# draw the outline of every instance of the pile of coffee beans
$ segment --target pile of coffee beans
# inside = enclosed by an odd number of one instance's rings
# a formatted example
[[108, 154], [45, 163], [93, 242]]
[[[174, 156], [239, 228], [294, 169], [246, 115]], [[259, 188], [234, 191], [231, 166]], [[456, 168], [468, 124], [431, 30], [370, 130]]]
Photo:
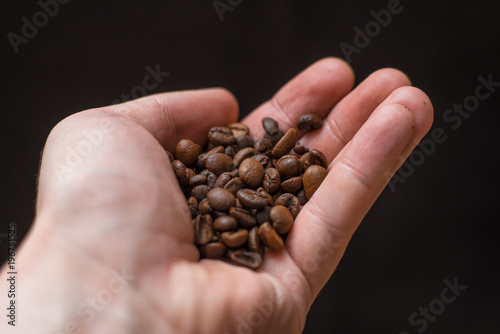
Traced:
[[[263, 138], [255, 140], [250, 136], [248, 127], [240, 122], [211, 128], [208, 133], [208, 143], [205, 149], [188, 139], [181, 140], [176, 146], [174, 154], [167, 152], [177, 179], [186, 197], [188, 206], [192, 216], [195, 241], [202, 258], [220, 259], [256, 270], [262, 265], [265, 246], [272, 251], [281, 251], [284, 247], [284, 243], [296, 217], [327, 175], [327, 161], [325, 155], [317, 149], [310, 150], [297, 142], [297, 130], [292, 128], [285, 132], [280, 130], [276, 121], [270, 118], [263, 118], [262, 124], [266, 133]], [[297, 128], [304, 132], [318, 129], [322, 123], [320, 117], [310, 114], [300, 116], [297, 122]]]

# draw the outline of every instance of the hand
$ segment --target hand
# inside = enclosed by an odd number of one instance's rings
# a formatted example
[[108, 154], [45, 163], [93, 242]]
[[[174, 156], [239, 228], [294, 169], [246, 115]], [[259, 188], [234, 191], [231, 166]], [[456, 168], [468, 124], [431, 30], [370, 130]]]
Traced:
[[[324, 59], [314, 64], [288, 83], [269, 101], [259, 107], [243, 120], [255, 138], [263, 137], [261, 118], [275, 117], [283, 131], [293, 126], [302, 113], [315, 113], [325, 119], [323, 127], [302, 137], [300, 143], [324, 152], [330, 164], [327, 178], [298, 216], [282, 252], [266, 252], [262, 268], [257, 272], [213, 260], [199, 260], [187, 207], [164, 149], [172, 151], [179, 140], [186, 137], [203, 145], [209, 128], [237, 121], [238, 107], [233, 96], [222, 88], [158, 94], [123, 104], [84, 111], [68, 117], [53, 129], [45, 146], [40, 172], [35, 223], [18, 253], [18, 319], [15, 327], [5, 325], [11, 332], [36, 333], [166, 333], [299, 333], [303, 330], [307, 311], [339, 262], [353, 233], [392, 175], [430, 128], [433, 114], [431, 102], [423, 92], [412, 86], [405, 75], [395, 69], [383, 69], [372, 74], [353, 90], [354, 74], [347, 64], [337, 59]], [[2, 279], [1, 291], [7, 291], [6, 281]]]

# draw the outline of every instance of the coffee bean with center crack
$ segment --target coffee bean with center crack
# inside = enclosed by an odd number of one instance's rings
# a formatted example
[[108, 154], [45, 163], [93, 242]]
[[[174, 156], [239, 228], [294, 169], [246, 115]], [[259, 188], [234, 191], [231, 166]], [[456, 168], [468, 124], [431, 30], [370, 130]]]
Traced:
[[236, 142], [237, 145], [240, 150], [248, 147], [253, 148], [254, 144], [254, 140], [248, 135], [244, 135], [237, 137]]
[[224, 187], [224, 189], [230, 192], [234, 195], [236, 195], [239, 190], [243, 189], [244, 185], [244, 183], [240, 177], [235, 177], [227, 183]]
[[251, 147], [247, 147], [242, 149], [236, 153], [233, 159], [234, 163], [234, 167], [238, 168], [242, 161], [253, 156], [254, 154], [254, 149]]
[[190, 178], [190, 174], [188, 173], [188, 169], [185, 165], [184, 163], [179, 160], [174, 160], [172, 163], [172, 167], [178, 181], [181, 185], [187, 185], [189, 182]]
[[289, 193], [285, 193], [279, 197], [275, 200], [275, 205], [282, 205], [286, 207], [291, 213], [295, 219], [300, 211], [300, 202], [298, 198], [294, 195]]
[[221, 235], [221, 239], [223, 243], [229, 247], [234, 248], [241, 246], [248, 241], [248, 230], [246, 229], [240, 229], [236, 231], [232, 231], [224, 232]]
[[307, 170], [308, 167], [312, 165], [317, 165], [321, 166], [325, 168], [327, 167], [327, 161], [326, 157], [321, 151], [314, 149], [304, 154], [300, 159], [301, 164], [304, 171]]
[[191, 196], [193, 196], [199, 202], [201, 202], [207, 195], [210, 190], [212, 190], [212, 188], [206, 185], [198, 185], [191, 190], [190, 195]]
[[237, 138], [244, 135], [248, 135], [249, 134], [249, 130], [248, 126], [242, 123], [237, 122], [235, 123], [229, 124], [227, 127], [232, 131], [234, 138]]
[[227, 127], [214, 127], [209, 130], [208, 136], [208, 140], [213, 144], [217, 146], [218, 145], [227, 146], [232, 144], [235, 142], [235, 138], [233, 134], [232, 130]]
[[193, 222], [195, 234], [195, 243], [199, 245], [204, 245], [211, 241], [213, 236], [212, 219], [211, 215], [203, 215], [199, 214], [194, 220]]
[[268, 193], [272, 193], [276, 192], [279, 188], [281, 183], [281, 177], [277, 170], [274, 168], [267, 168], [264, 173], [263, 180], [263, 187]]
[[279, 158], [285, 155], [294, 147], [296, 140], [297, 134], [297, 130], [293, 128], [290, 128], [279, 141], [280, 142], [276, 143], [272, 150], [272, 156], [276, 158]]
[[221, 257], [225, 254], [227, 249], [226, 245], [219, 241], [215, 242], [211, 242], [207, 244], [200, 247], [200, 253], [202, 257], [210, 259], [217, 259]]
[[234, 207], [229, 210], [229, 212], [230, 216], [234, 217], [237, 221], [240, 227], [248, 229], [251, 228], [256, 225], [256, 219], [252, 216], [250, 215], [248, 211], [242, 208]]
[[259, 209], [265, 207], [269, 202], [267, 197], [261, 194], [254, 190], [250, 189], [241, 189], [241, 190], [237, 192], [237, 197], [247, 209]]
[[298, 192], [302, 187], [302, 182], [303, 184], [302, 178], [301, 176], [297, 176], [289, 179], [281, 183], [281, 187], [285, 192], [292, 193]]
[[208, 192], [207, 197], [208, 203], [213, 209], [221, 211], [229, 211], [230, 208], [235, 206], [235, 196], [230, 192], [224, 189], [220, 188], [214, 188]]
[[207, 198], [205, 198], [199, 202], [198, 206], [198, 210], [200, 214], [209, 214], [213, 212], [213, 208], [208, 204], [208, 202]]
[[297, 123], [297, 128], [301, 131], [303, 132], [307, 132], [319, 129], [322, 125], [323, 121], [320, 117], [314, 114], [303, 114], [298, 118]]
[[232, 171], [234, 167], [233, 162], [233, 160], [228, 156], [222, 153], [214, 153], [207, 158], [205, 166], [209, 171], [215, 173], [213, 174], [219, 175], [224, 172], [228, 172]]
[[276, 169], [279, 173], [281, 177], [281, 181], [287, 180], [292, 177], [299, 176], [302, 170], [302, 167], [299, 158], [293, 155], [285, 155], [279, 159], [276, 163]]
[[200, 154], [197, 159], [196, 165], [198, 169], [204, 169], [205, 167], [206, 161], [209, 156], [215, 153], [224, 153], [224, 151], [225, 151], [223, 146], [217, 146], [208, 151], [208, 152]]
[[257, 270], [261, 266], [262, 262], [262, 258], [260, 254], [256, 252], [241, 250], [228, 250], [228, 258], [235, 264], [241, 266], [246, 267], [253, 270]]
[[243, 160], [240, 165], [238, 169], [239, 174], [240, 178], [244, 181], [247, 186], [251, 188], [255, 188], [259, 186], [262, 181], [264, 173], [264, 169], [262, 165], [257, 161], [251, 158], [246, 158], [248, 159]]
[[229, 172], [223, 172], [217, 179], [217, 180], [214, 185], [214, 188], [224, 188], [227, 183], [234, 178], [233, 174]]
[[265, 246], [271, 250], [275, 251], [279, 251], [284, 248], [284, 244], [283, 240], [270, 224], [269, 222], [265, 222], [265, 223], [259, 226], [258, 233], [261, 241]]
[[312, 165], [305, 171], [303, 177], [303, 181], [306, 198], [309, 200], [315, 192], [319, 187], [327, 175], [327, 170], [321, 166], [317, 165]]

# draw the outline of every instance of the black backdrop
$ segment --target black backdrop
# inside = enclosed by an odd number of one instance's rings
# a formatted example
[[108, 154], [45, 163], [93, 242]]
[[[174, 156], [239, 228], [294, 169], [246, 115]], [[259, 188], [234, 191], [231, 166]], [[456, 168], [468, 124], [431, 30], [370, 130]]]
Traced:
[[[454, 1], [402, 0], [386, 26], [376, 30], [373, 13], [391, 7], [396, 1], [277, 1], [221, 0], [226, 7], [222, 21], [212, 1], [177, 0], [173, 1], [66, 1], [45, 23], [37, 1], [2, 2], [1, 23], [1, 144], [0, 233], [6, 233], [8, 223], [15, 222], [19, 230], [18, 240], [24, 235], [33, 219], [37, 169], [40, 153], [50, 129], [61, 119], [77, 111], [109, 104], [141, 85], [148, 66], [170, 73], [151, 93], [214, 86], [227, 87], [239, 99], [242, 116], [267, 99], [286, 81], [315, 60], [327, 56], [349, 57], [357, 76], [356, 84], [377, 68], [389, 66], [404, 70], [416, 85], [428, 93], [435, 107], [434, 129], [442, 129], [447, 140], [436, 144], [433, 152], [414, 153], [412, 162], [397, 174], [406, 179], [381, 195], [355, 235], [339, 267], [316, 301], [308, 317], [305, 333], [415, 333], [423, 328], [422, 321], [416, 326], [409, 323], [409, 316], [421, 307], [433, 306], [438, 315], [427, 323], [424, 333], [499, 333], [499, 270], [494, 253], [498, 246], [497, 190], [500, 87], [493, 87], [490, 96], [474, 105], [479, 76], [499, 82], [500, 3], [496, 1]], [[468, 287], [442, 311], [438, 309], [445, 280], [455, 281]], [[355, 47], [356, 27], [364, 30], [367, 23], [370, 29], [370, 42], [358, 40], [357, 50], [349, 56], [343, 53], [340, 45]], [[459, 124], [445, 118], [459, 115], [446, 110], [465, 102], [472, 111]], [[34, 14], [40, 27], [35, 31], [24, 30], [29, 37], [22, 40], [23, 16], [32, 23]], [[4, 238], [0, 247], [2, 261], [7, 256]]]

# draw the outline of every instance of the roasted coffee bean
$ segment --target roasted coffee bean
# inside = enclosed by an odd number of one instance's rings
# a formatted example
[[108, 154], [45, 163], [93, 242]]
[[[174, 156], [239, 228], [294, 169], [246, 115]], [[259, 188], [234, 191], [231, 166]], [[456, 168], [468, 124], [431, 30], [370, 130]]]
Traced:
[[305, 194], [305, 190], [302, 188], [296, 195], [297, 198], [299, 199], [301, 206], [305, 205], [307, 203], [307, 199]]
[[293, 151], [296, 153], [300, 155], [302, 155], [308, 152], [309, 150], [309, 149], [305, 147], [298, 142], [294, 145]]
[[274, 168], [267, 168], [264, 173], [262, 186], [268, 193], [272, 193], [276, 192], [279, 188], [281, 183], [281, 179], [280, 175], [276, 169]]
[[238, 137], [237, 136], [236, 143], [237, 145], [240, 150], [248, 147], [253, 148], [254, 144], [254, 139], [252, 138], [248, 135], [243, 135]]
[[183, 163], [179, 160], [174, 160], [172, 163], [172, 167], [178, 181], [181, 185], [186, 185], [189, 183], [190, 177], [188, 170], [184, 163]]
[[205, 198], [199, 202], [198, 206], [198, 210], [200, 214], [208, 214], [212, 213], [213, 209], [209, 204], [207, 198]]
[[256, 211], [255, 216], [255, 220], [256, 220], [258, 225], [260, 225], [266, 222], [266, 221], [270, 221], [270, 212], [272, 207], [270, 206], [265, 206], [265, 207]]
[[227, 212], [220, 211], [216, 210], [213, 210], [212, 215], [214, 219], [216, 219], [220, 217], [227, 216]]
[[294, 128], [290, 128], [279, 141], [280, 142], [276, 143], [272, 150], [272, 156], [276, 158], [280, 158], [285, 155], [294, 147], [296, 140], [297, 134], [297, 130]]
[[192, 176], [189, 181], [189, 187], [193, 188], [198, 185], [203, 184], [205, 184], [207, 179], [205, 175], [198, 174], [193, 176]]
[[218, 241], [214, 242], [211, 242], [207, 244], [200, 247], [200, 253], [203, 258], [213, 259], [217, 259], [221, 257], [226, 253], [227, 247], [222, 242]]
[[187, 201], [188, 205], [192, 218], [195, 218], [198, 214], [198, 202], [195, 197], [190, 197]]
[[175, 150], [175, 158], [183, 162], [187, 166], [191, 166], [195, 164], [201, 151], [199, 148], [199, 146], [192, 141], [188, 139], [181, 139], [177, 144]]
[[267, 134], [272, 135], [276, 134], [279, 130], [279, 126], [277, 121], [271, 118], [263, 118], [262, 120], [262, 124], [264, 129]]
[[208, 137], [208, 139], [212, 144], [217, 145], [227, 146], [232, 144], [235, 142], [235, 138], [233, 134], [232, 130], [227, 127], [214, 127], [209, 130]]
[[205, 167], [206, 161], [208, 157], [212, 154], [217, 153], [224, 153], [224, 151], [225, 151], [223, 146], [217, 146], [205, 153], [200, 154], [197, 159], [196, 165], [198, 169], [204, 169]]
[[237, 122], [235, 123], [229, 124], [227, 127], [232, 131], [234, 138], [237, 138], [244, 135], [248, 135], [249, 133], [249, 127], [242, 123]]
[[224, 187], [224, 189], [230, 192], [234, 195], [236, 196], [237, 192], [242, 189], [243, 189], [244, 185], [244, 183], [241, 179], [240, 177], [235, 177], [227, 183]]
[[304, 171], [307, 170], [308, 167], [312, 165], [318, 165], [327, 168], [327, 161], [326, 157], [321, 151], [314, 149], [304, 154], [300, 159], [301, 164]]
[[233, 146], [227, 146], [225, 149], [224, 154], [225, 154], [231, 158], [233, 158], [235, 153]]
[[219, 175], [224, 172], [228, 172], [232, 171], [234, 167], [233, 162], [233, 160], [228, 156], [222, 153], [214, 153], [209, 156], [206, 160], [206, 164], [205, 165], [207, 169], [217, 175]]
[[300, 131], [305, 132], [313, 131], [314, 130], [318, 129], [322, 126], [323, 120], [318, 116], [314, 114], [303, 114], [298, 118], [297, 123], [297, 127]]
[[229, 172], [223, 172], [217, 179], [217, 180], [214, 185], [214, 188], [224, 188], [226, 184], [234, 178], [233, 174]]
[[259, 195], [267, 197], [268, 201], [268, 205], [272, 206], [274, 205], [274, 201], [272, 197], [263, 187], [260, 187], [255, 190], [259, 193]]
[[252, 217], [247, 210], [246, 210], [242, 208], [234, 207], [229, 210], [229, 212], [230, 216], [234, 217], [238, 223], [238, 225], [244, 228], [248, 229], [253, 227], [256, 225], [256, 221], [255, 217]]
[[212, 217], [209, 215], [203, 215], [199, 214], [194, 220], [193, 222], [195, 234], [195, 243], [199, 245], [204, 245], [211, 241], [214, 233], [212, 226]]
[[175, 159], [172, 153], [167, 150], [166, 149], [166, 153], [171, 163], [172, 162], [175, 160]]
[[199, 173], [200, 175], [204, 175], [206, 178], [206, 182], [205, 184], [210, 187], [213, 188], [217, 179], [217, 176], [213, 173], [209, 171], [206, 168]]
[[289, 210], [285, 206], [279, 205], [275, 205], [270, 211], [270, 217], [272, 224], [273, 228], [280, 234], [284, 234], [289, 232], [293, 224], [294, 218]]
[[265, 207], [269, 202], [266, 196], [264, 196], [260, 194], [256, 191], [251, 189], [242, 189], [237, 192], [237, 197], [246, 208], [251, 209], [259, 209]]
[[237, 227], [237, 222], [235, 218], [231, 216], [226, 215], [217, 218], [214, 220], [213, 225], [214, 230], [219, 231], [226, 231], [235, 230]]
[[253, 156], [254, 154], [254, 149], [251, 147], [247, 147], [242, 149], [235, 154], [233, 159], [234, 165], [234, 167], [238, 168], [242, 161]]
[[274, 146], [275, 145], [281, 140], [284, 135], [284, 134], [281, 130], [277, 130], [279, 131], [274, 134], [265, 134], [265, 138], [268, 138], [271, 142]]
[[300, 202], [298, 198], [294, 195], [289, 193], [285, 193], [279, 197], [275, 200], [275, 205], [282, 205], [288, 208], [289, 212], [290, 211], [295, 219], [300, 211]]
[[224, 189], [220, 188], [214, 188], [208, 192], [207, 197], [208, 203], [213, 209], [221, 211], [229, 211], [230, 208], [235, 206], [235, 196], [230, 192]]
[[261, 153], [265, 152], [273, 147], [273, 145], [269, 139], [264, 137], [255, 141], [254, 148], [256, 152]]
[[328, 173], [326, 169], [321, 166], [317, 165], [311, 165], [304, 173], [303, 178], [303, 182], [306, 198], [309, 200], [317, 189], [318, 189], [321, 184], [326, 177]]
[[255, 226], [249, 230], [248, 237], [248, 242], [247, 240], [248, 248], [249, 250], [261, 254], [263, 254], [263, 250], [262, 246], [260, 242], [260, 238], [258, 234], [258, 227]]
[[265, 222], [265, 223], [259, 226], [258, 232], [260, 240], [265, 246], [271, 250], [275, 251], [279, 251], [284, 248], [284, 244], [283, 240], [279, 235], [273, 228], [269, 222]]
[[242, 250], [228, 250], [227, 253], [228, 258], [235, 264], [241, 266], [246, 267], [253, 270], [257, 270], [261, 266], [262, 262], [262, 258], [260, 254], [256, 252]]
[[276, 170], [279, 172], [282, 182], [292, 177], [299, 176], [302, 170], [301, 163], [298, 157], [291, 155], [285, 155], [279, 159], [276, 163]]
[[248, 187], [252, 188], [256, 188], [261, 184], [263, 177], [264, 173], [264, 169], [262, 165], [257, 161], [251, 158], [246, 158], [248, 159], [243, 160], [238, 168], [239, 176]]
[[261, 154], [256, 154], [258, 155], [253, 155], [251, 158], [257, 161], [262, 165], [264, 169], [268, 168], [270, 164], [270, 160], [268, 156]]
[[221, 233], [221, 239], [223, 243], [229, 247], [234, 248], [241, 246], [248, 241], [248, 230], [246, 229], [240, 229], [236, 231], [230, 231]]
[[190, 191], [190, 196], [191, 196], [195, 197], [198, 202], [201, 202], [206, 197], [208, 193], [212, 188], [206, 185], [199, 185], [195, 187]]
[[281, 183], [281, 187], [285, 192], [292, 193], [298, 192], [302, 187], [302, 178], [301, 176], [297, 176], [289, 179]]

